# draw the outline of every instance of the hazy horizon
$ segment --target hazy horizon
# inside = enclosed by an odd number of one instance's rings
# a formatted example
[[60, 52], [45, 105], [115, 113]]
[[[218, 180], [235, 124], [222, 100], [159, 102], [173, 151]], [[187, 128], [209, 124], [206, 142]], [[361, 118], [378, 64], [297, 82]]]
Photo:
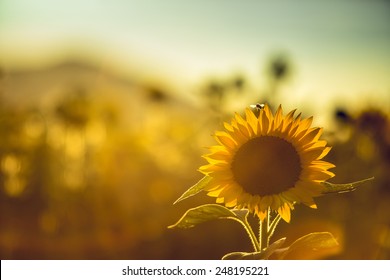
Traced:
[[386, 102], [390, 92], [390, 13], [390, 2], [380, 1], [284, 1], [202, 1], [184, 3], [174, 0], [161, 2], [153, 1], [100, 1], [86, 2], [72, 1], [62, 2], [43, 0], [3, 0], [0, 4], [0, 63], [4, 70], [21, 67], [40, 68], [68, 58], [74, 57], [92, 61], [103, 70], [113, 71], [130, 77], [160, 81], [175, 88], [182, 97], [189, 98], [192, 91], [208, 79], [223, 80], [237, 74], [247, 77], [254, 91], [266, 90], [268, 85], [265, 69], [268, 62], [274, 55], [285, 54], [291, 62], [293, 75], [281, 90], [283, 102], [293, 106], [303, 103], [309, 103], [318, 110], [330, 102], [343, 102], [357, 107], [361, 100], [378, 105]]

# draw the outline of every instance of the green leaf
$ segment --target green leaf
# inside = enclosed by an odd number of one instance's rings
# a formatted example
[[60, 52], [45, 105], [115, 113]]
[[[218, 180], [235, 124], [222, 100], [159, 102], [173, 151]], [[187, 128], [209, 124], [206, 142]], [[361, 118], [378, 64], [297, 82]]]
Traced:
[[181, 201], [198, 193], [204, 189], [210, 182], [212, 178], [211, 177], [206, 175], [194, 185], [192, 186], [179, 197], [173, 204], [175, 204]]
[[295, 241], [289, 247], [281, 249], [278, 251], [276, 251], [279, 259], [315, 259], [320, 258], [334, 252], [335, 249], [337, 249], [339, 244], [332, 234], [328, 232], [314, 232], [316, 233], [311, 233], [300, 238]]
[[249, 236], [255, 251], [258, 251], [260, 247], [253, 231], [247, 220], [247, 218], [249, 211], [246, 209], [235, 209], [231, 210], [223, 206], [216, 204], [207, 204], [190, 209], [182, 216], [178, 222], [172, 225], [167, 228], [189, 228], [193, 227], [198, 224], [208, 221], [218, 219], [231, 219], [236, 221], [240, 223], [244, 228]]
[[208, 204], [204, 205], [189, 209], [180, 219], [177, 223], [168, 227], [169, 228], [176, 228], [174, 227], [183, 228], [189, 228], [193, 227], [198, 224], [208, 221], [218, 219], [233, 219], [238, 221], [241, 223], [240, 217], [235, 214], [234, 212], [223, 206], [215, 204]]
[[286, 239], [287, 238], [281, 238], [273, 243], [262, 251], [260, 252], [247, 253], [245, 252], [233, 252], [225, 255], [222, 259], [225, 260], [263, 260], [268, 259], [271, 254], [276, 250], [282, 246]]
[[349, 192], [356, 190], [356, 188], [366, 182], [374, 180], [374, 177], [373, 177], [362, 180], [350, 183], [342, 184], [335, 184], [328, 182], [322, 182], [322, 186], [323, 184], [326, 188], [327, 189], [322, 192], [324, 194], [336, 193], [340, 193]]
[[248, 252], [233, 252], [227, 254], [222, 257], [222, 260], [255, 260], [262, 259], [262, 258], [258, 256], [262, 254], [261, 252], [246, 253]]
[[241, 220], [242, 221], [246, 221], [247, 217], [249, 213], [249, 210], [247, 209], [234, 209], [230, 210], [237, 216], [237, 218]]

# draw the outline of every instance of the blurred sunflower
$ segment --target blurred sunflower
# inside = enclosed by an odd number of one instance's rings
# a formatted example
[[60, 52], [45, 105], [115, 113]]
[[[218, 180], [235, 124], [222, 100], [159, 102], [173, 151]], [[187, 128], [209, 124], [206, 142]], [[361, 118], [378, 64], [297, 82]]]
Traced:
[[246, 208], [250, 211], [256, 213], [262, 221], [265, 218], [269, 209], [278, 212], [285, 221], [289, 222], [291, 218], [291, 211], [296, 203], [302, 203], [312, 208], [316, 208], [313, 197], [319, 196], [324, 188], [320, 183], [334, 176], [328, 169], [335, 167], [333, 164], [320, 160], [330, 151], [330, 147], [326, 147], [327, 142], [319, 139], [322, 133], [322, 128], [310, 128], [313, 118], [301, 119], [301, 113], [294, 118], [295, 110], [284, 116], [280, 105], [274, 116], [268, 105], [264, 105], [260, 111], [258, 117], [248, 107], [245, 112], [245, 119], [236, 113], [231, 123], [224, 123], [226, 131], [216, 131], [215, 137], [219, 144], [209, 148], [211, 153], [204, 156], [209, 164], [199, 167], [201, 172], [211, 177], [211, 181], [205, 189], [209, 196], [216, 197], [218, 203], [224, 203], [226, 207]]

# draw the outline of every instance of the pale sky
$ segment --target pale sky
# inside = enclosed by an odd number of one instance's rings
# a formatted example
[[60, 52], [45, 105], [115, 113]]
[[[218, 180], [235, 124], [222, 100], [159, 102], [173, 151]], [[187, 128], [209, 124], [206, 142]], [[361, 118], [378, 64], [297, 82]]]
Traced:
[[0, 0], [0, 61], [5, 68], [14, 66], [39, 65], [67, 52], [77, 52], [79, 48], [98, 57], [99, 63], [118, 65], [124, 69], [132, 69], [136, 66], [138, 72], [164, 75], [168, 79], [187, 85], [192, 85], [209, 76], [223, 76], [239, 71], [255, 79], [254, 83], [262, 84], [262, 68], [272, 53], [285, 50], [291, 57], [296, 74], [290, 88], [295, 98], [302, 99], [312, 98], [320, 104], [317, 98], [309, 95], [313, 93], [325, 99], [346, 96], [352, 98], [357, 94], [375, 99], [374, 94], [382, 97], [390, 94], [390, 1], [341, 0], [327, 1], [310, 0], [278, 1], [201, 0], [195, 1], [169, 0], [162, 1], [96, 0]]

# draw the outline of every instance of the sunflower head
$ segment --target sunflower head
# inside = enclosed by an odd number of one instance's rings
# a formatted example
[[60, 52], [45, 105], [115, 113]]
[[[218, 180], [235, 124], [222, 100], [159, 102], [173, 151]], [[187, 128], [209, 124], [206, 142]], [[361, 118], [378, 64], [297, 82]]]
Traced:
[[303, 120], [300, 114], [294, 118], [295, 110], [284, 116], [281, 105], [273, 115], [268, 105], [263, 105], [257, 117], [248, 107], [245, 111], [245, 119], [237, 113], [230, 123], [224, 123], [225, 130], [216, 132], [215, 137], [219, 145], [210, 147], [210, 153], [204, 156], [209, 163], [199, 168], [201, 172], [211, 177], [211, 181], [205, 189], [209, 196], [216, 197], [218, 203], [223, 203], [228, 207], [245, 208], [257, 214], [263, 221], [269, 209], [278, 212], [285, 221], [289, 222], [291, 218], [291, 211], [296, 203], [302, 203], [312, 208], [316, 208], [313, 198], [320, 195], [324, 188], [320, 183], [334, 176], [332, 172], [327, 170], [335, 166], [321, 159], [330, 151], [330, 147], [326, 147], [327, 142], [319, 139], [322, 133], [322, 128], [311, 127], [312, 117]]

